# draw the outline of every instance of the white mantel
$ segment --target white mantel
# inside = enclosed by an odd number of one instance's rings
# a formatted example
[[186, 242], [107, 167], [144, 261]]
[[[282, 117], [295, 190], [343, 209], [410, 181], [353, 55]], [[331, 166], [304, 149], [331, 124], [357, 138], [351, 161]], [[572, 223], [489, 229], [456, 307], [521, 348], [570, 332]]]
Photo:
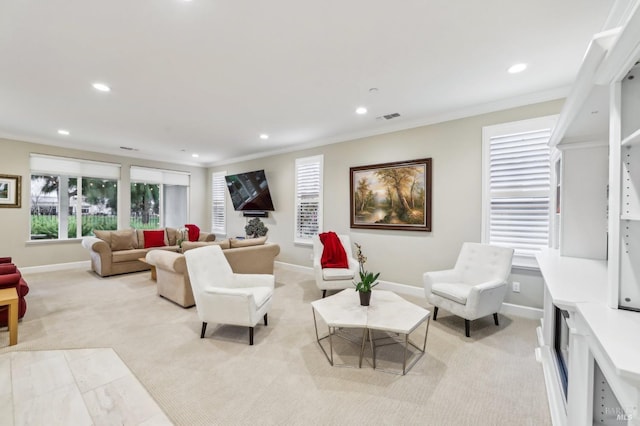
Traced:
[[[640, 425], [640, 329], [640, 313], [609, 308], [607, 304], [607, 261], [561, 256], [557, 250], [548, 249], [539, 254], [537, 258], [545, 283], [544, 317], [539, 333], [539, 358], [543, 365], [552, 418], [555, 425], [572, 425], [592, 424], [594, 381], [594, 362], [597, 363], [621, 406], [630, 417], [627, 421], [618, 424]], [[554, 353], [553, 342], [555, 306], [569, 312], [570, 339], [569, 378], [569, 400], [565, 401], [561, 388], [557, 362]]]

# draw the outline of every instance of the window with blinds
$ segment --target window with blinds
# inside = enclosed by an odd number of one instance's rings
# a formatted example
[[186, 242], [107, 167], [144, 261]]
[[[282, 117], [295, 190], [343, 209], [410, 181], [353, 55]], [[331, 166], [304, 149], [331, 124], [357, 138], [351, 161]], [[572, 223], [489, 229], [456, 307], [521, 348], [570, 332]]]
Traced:
[[30, 240], [58, 240], [78, 238], [94, 234], [93, 229], [114, 230], [118, 228], [118, 195], [121, 166], [117, 164], [37, 154], [33, 153], [30, 157]]
[[185, 172], [135, 166], [130, 166], [130, 173], [131, 188], [130, 193], [131, 201], [130, 226], [137, 229], [154, 229], [165, 226], [178, 228], [189, 222], [189, 195], [190, 173]]
[[550, 149], [548, 144], [555, 119], [553, 116], [483, 128], [483, 155], [484, 159], [483, 172], [483, 242], [515, 249], [513, 265], [517, 266], [536, 267], [535, 254], [549, 245], [550, 223]]
[[226, 235], [226, 183], [225, 179], [226, 171], [212, 173], [212, 213], [211, 232], [218, 234]]
[[322, 230], [322, 194], [323, 172], [323, 155], [296, 159], [295, 164], [295, 192], [296, 202], [294, 242], [311, 244], [311, 239], [314, 235], [318, 235]]

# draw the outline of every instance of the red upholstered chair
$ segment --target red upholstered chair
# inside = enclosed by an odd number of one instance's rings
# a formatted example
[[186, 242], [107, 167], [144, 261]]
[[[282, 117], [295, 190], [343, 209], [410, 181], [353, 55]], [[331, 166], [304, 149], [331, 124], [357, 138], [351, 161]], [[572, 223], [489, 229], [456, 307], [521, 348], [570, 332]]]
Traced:
[[[17, 291], [19, 300], [18, 303], [18, 318], [22, 318], [26, 312], [27, 307], [25, 297], [29, 291], [29, 287], [22, 277], [15, 265], [8, 263], [2, 263], [0, 266], [0, 289], [15, 287]], [[5, 307], [4, 309], [0, 308], [0, 326], [5, 327], [8, 322], [8, 308]]]
[[0, 264], [11, 263], [12, 263], [12, 258], [10, 257], [0, 257]]

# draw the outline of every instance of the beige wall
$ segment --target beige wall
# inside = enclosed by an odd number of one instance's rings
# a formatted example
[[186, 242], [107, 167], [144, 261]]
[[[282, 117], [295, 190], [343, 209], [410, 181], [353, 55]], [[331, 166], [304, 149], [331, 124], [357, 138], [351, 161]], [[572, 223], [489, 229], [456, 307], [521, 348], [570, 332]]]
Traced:
[[[269, 229], [268, 240], [280, 243], [281, 251], [278, 260], [298, 265], [311, 266], [311, 247], [294, 245], [294, 162], [296, 158], [324, 154], [324, 230], [350, 234], [353, 241], [360, 243], [367, 258], [367, 269], [381, 272], [381, 280], [417, 286], [422, 286], [422, 272], [446, 268], [453, 265], [463, 241], [481, 241], [481, 161], [482, 127], [490, 125], [559, 113], [563, 101], [559, 100], [371, 137], [248, 161], [214, 167], [209, 172], [224, 171], [230, 174], [265, 168], [276, 210], [264, 222]], [[433, 158], [432, 232], [420, 232], [350, 229], [349, 213], [349, 167], [414, 159]], [[515, 271], [512, 279], [521, 282], [521, 293], [508, 293], [507, 302], [542, 308], [542, 281], [539, 274], [526, 271]], [[227, 233], [231, 236], [244, 235], [245, 218], [233, 209], [227, 197]]]
[[[311, 247], [293, 244], [294, 202], [294, 162], [296, 158], [319, 154], [324, 154], [324, 230], [350, 234], [353, 241], [361, 243], [368, 259], [367, 268], [381, 272], [382, 280], [421, 287], [422, 272], [451, 267], [463, 241], [481, 241], [481, 133], [484, 126], [559, 113], [563, 101], [558, 100], [376, 136], [206, 169], [129, 158], [0, 139], [0, 173], [21, 175], [23, 179], [22, 209], [0, 209], [0, 255], [12, 255], [19, 266], [34, 266], [65, 263], [88, 260], [88, 255], [77, 240], [65, 242], [28, 242], [29, 226], [29, 153], [38, 153], [120, 163], [123, 167], [121, 188], [129, 188], [128, 168], [131, 164], [191, 172], [190, 221], [199, 225], [204, 230], [209, 230], [211, 217], [210, 206], [210, 173], [222, 170], [233, 173], [265, 168], [276, 210], [264, 221], [269, 229], [269, 239], [281, 245], [279, 261], [311, 267]], [[349, 167], [413, 159], [433, 158], [432, 233], [419, 232], [349, 229]], [[521, 282], [521, 293], [508, 293], [507, 302], [534, 307], [542, 307], [542, 281], [538, 272], [515, 271], [511, 279]], [[234, 211], [227, 195], [227, 235], [243, 236], [246, 219]], [[129, 212], [129, 194], [120, 193], [120, 211]], [[127, 220], [123, 217], [120, 224], [126, 226]]]
[[152, 167], [189, 172], [191, 173], [191, 183], [189, 212], [190, 222], [198, 224], [203, 230], [210, 228], [209, 186], [206, 169], [116, 156], [112, 156], [79, 150], [66, 149], [24, 142], [0, 139], [0, 174], [22, 175], [22, 207], [18, 209], [12, 208], [0, 208], [0, 256], [12, 256], [17, 265], [23, 267], [66, 263], [89, 260], [88, 252], [82, 248], [79, 239], [66, 241], [29, 241], [30, 197], [29, 191], [30, 175], [29, 159], [30, 153], [38, 153], [90, 160], [118, 163], [122, 165], [119, 197], [120, 227], [128, 227], [128, 213], [130, 209], [128, 170], [131, 165]]

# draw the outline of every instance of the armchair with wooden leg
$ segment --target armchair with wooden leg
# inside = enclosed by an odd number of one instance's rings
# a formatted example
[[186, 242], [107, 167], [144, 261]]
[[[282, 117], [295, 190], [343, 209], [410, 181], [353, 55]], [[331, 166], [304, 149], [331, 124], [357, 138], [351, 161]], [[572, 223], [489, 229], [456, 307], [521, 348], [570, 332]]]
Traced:
[[484, 244], [464, 242], [455, 265], [453, 269], [423, 273], [423, 279], [426, 299], [434, 306], [433, 318], [436, 322], [439, 307], [465, 319], [465, 335], [470, 338], [470, 321], [493, 314], [495, 325], [499, 325], [498, 318], [498, 312], [502, 304], [507, 291], [507, 281], [511, 271], [513, 253], [513, 249]]
[[233, 272], [220, 247], [213, 245], [189, 250], [184, 254], [195, 301], [197, 313], [202, 323], [201, 338], [204, 338], [206, 327], [209, 322], [249, 327], [249, 344], [253, 345], [254, 326], [262, 319], [267, 326], [267, 314], [272, 302], [274, 290], [274, 276], [270, 274], [239, 274]]
[[336, 235], [345, 251], [347, 266], [346, 268], [342, 267], [338, 268], [334, 267], [327, 268], [322, 266], [321, 260], [323, 256], [324, 246], [319, 235], [312, 237], [313, 247], [313, 262], [314, 274], [317, 287], [322, 291], [322, 297], [325, 298], [327, 290], [340, 290], [354, 287], [353, 281], [358, 275], [359, 265], [357, 261], [353, 256], [350, 238], [348, 235]]

